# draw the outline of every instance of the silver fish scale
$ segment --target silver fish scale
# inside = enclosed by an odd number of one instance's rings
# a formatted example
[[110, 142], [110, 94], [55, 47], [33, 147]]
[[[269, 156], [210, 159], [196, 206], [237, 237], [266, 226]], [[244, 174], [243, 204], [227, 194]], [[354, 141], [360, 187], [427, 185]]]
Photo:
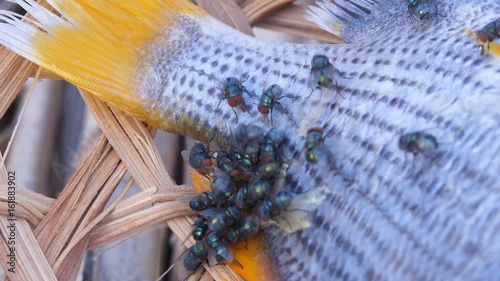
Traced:
[[[180, 29], [165, 29], [165, 36], [174, 48], [167, 50], [160, 44], [152, 46], [144, 62], [140, 90], [147, 104], [156, 103], [151, 112], [157, 115], [163, 128], [174, 124], [184, 131], [209, 138], [214, 131], [228, 137], [240, 124], [258, 124], [270, 129], [270, 121], [259, 114], [255, 105], [262, 91], [272, 84], [279, 84], [287, 94], [300, 96], [296, 99], [281, 99], [286, 112], [274, 110], [274, 126], [284, 131], [289, 139], [286, 153], [292, 160], [286, 179], [285, 189], [298, 193], [326, 185], [331, 193], [312, 215], [312, 227], [289, 235], [276, 228], [269, 228], [266, 233], [284, 280], [500, 280], [500, 140], [500, 60], [481, 55], [474, 42], [461, 31], [465, 26], [476, 31], [500, 14], [500, 1], [432, 1], [447, 17], [436, 16], [418, 28], [402, 1], [382, 1], [381, 8], [362, 21], [369, 27], [353, 24], [352, 30], [345, 28], [352, 43], [345, 45], [299, 45], [265, 41], [245, 36], [211, 19], [195, 20], [189, 17], [180, 17]], [[311, 89], [308, 85], [311, 57], [316, 54], [326, 54], [345, 79], [337, 76], [339, 89]], [[435, 156], [413, 155], [399, 151], [397, 142], [402, 133], [424, 130], [437, 137], [440, 145]], [[250, 94], [244, 94], [249, 113], [236, 109], [240, 123], [224, 99], [220, 104], [222, 83], [229, 76], [240, 77]], [[306, 163], [303, 149], [307, 128], [324, 127], [326, 136], [319, 164]]]

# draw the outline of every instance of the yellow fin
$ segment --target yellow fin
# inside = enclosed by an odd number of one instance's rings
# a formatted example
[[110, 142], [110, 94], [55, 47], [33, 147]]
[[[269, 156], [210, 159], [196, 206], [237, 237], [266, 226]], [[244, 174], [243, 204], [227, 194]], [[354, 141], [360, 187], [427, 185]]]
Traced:
[[146, 113], [135, 90], [134, 79], [137, 75], [137, 67], [148, 41], [154, 38], [159, 29], [175, 25], [175, 15], [184, 14], [196, 16], [204, 15], [203, 11], [188, 1], [162, 0], [130, 0], [126, 1], [116, 0], [105, 1], [67, 0], [50, 0], [46, 1], [63, 17], [56, 16], [32, 0], [15, 1], [31, 14], [37, 21], [23, 22], [20, 15], [7, 11], [0, 11], [0, 43], [22, 56], [55, 73], [72, 83], [92, 92], [102, 99], [142, 119], [147, 118]]
[[199, 174], [200, 173], [193, 172], [189, 172], [189, 174], [192, 180], [194, 189], [196, 193], [209, 192], [211, 189], [211, 184], [210, 180], [206, 177]]
[[225, 263], [242, 277], [246, 280], [256, 281], [275, 280], [280, 280], [279, 275], [267, 246], [261, 237], [262, 233], [247, 240], [247, 243], [241, 242], [235, 245], [231, 245], [234, 257], [243, 267], [243, 268], [231, 263]]

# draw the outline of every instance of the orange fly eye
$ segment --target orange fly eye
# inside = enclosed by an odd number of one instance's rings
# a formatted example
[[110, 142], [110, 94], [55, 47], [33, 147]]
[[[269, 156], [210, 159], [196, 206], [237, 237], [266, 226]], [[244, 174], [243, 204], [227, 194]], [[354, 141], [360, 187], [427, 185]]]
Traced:
[[275, 159], [271, 157], [268, 157], [261, 160], [261, 161], [265, 163], [274, 163], [275, 161]]
[[202, 161], [202, 165], [206, 167], [211, 167], [213, 163], [212, 160], [213, 159], [207, 158]]
[[238, 105], [238, 103], [236, 99], [234, 98], [229, 98], [228, 101], [228, 103], [230, 107], [234, 107]]
[[243, 96], [237, 96], [235, 98], [234, 96], [234, 100], [238, 103], [236, 104], [240, 105], [244, 103], [244, 99]]
[[477, 39], [478, 37], [478, 42], [481, 44], [486, 44], [489, 40], [485, 33], [484, 33], [480, 32], [482, 33], [478, 33]]
[[310, 129], [309, 128], [308, 133], [311, 132], [317, 132], [322, 134], [324, 132], [323, 128], [319, 127], [314, 127]]
[[259, 105], [258, 107], [258, 111], [262, 114], [265, 115], [269, 114], [269, 109], [265, 107]]
[[241, 172], [237, 169], [233, 169], [235, 170], [231, 171], [230, 175], [231, 177], [235, 177], [239, 175], [240, 173]]
[[246, 180], [250, 180], [252, 177], [252, 173], [248, 172], [245, 172], [243, 175]]

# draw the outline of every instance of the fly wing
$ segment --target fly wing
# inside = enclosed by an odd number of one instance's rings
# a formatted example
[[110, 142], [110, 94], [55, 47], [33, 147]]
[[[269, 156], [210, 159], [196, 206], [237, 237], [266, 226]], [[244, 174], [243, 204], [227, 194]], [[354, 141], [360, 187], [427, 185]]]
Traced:
[[231, 249], [227, 243], [223, 243], [226, 245], [222, 245], [218, 247], [217, 252], [224, 260], [232, 263], [243, 269], [243, 265], [235, 259]]
[[311, 70], [308, 80], [308, 87], [312, 89], [312, 90], [318, 87], [318, 82], [320, 75], [320, 71], [318, 70]]
[[208, 209], [201, 212], [201, 213], [203, 216], [209, 218], [207, 217], [219, 216], [224, 215], [224, 213], [223, 209], [217, 208], [210, 208]]
[[213, 266], [217, 265], [216, 257], [216, 253], [214, 249], [209, 249], [208, 252], [208, 256], [207, 260], [208, 264], [210, 267], [215, 267]]
[[187, 150], [183, 150], [182, 152], [181, 150], [181, 155], [186, 164], [190, 165], [189, 158], [189, 151]]

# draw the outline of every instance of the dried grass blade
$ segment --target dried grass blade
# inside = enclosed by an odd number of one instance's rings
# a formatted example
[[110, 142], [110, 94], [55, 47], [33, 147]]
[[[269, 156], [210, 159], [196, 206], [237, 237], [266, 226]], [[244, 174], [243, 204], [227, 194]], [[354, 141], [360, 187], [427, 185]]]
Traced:
[[1, 158], [1, 162], [0, 166], [4, 166], [5, 161], [7, 158], [9, 154], [11, 146], [16, 135], [21, 122], [23, 118], [23, 117], [31, 96], [33, 92], [40, 75], [41, 69], [42, 68], [38, 67], [35, 76], [34, 81], [33, 79], [32, 84], [22, 107], [15, 126], [11, 136], [3, 157]]
[[304, 16], [307, 5], [301, 5], [295, 4], [287, 7], [274, 14], [274, 15], [257, 24], [257, 26], [277, 31], [281, 31], [289, 34], [293, 34], [330, 43], [345, 43], [342, 39], [321, 29], [314, 24], [304, 19]]
[[[101, 212], [106, 203], [126, 171], [123, 164], [118, 165], [119, 159], [105, 139], [101, 138], [94, 149], [75, 173], [48, 214], [34, 231], [41, 247], [45, 251], [48, 261], [53, 265], [68, 243], [78, 234], [78, 229], [84, 227]], [[84, 253], [89, 233], [86, 238], [80, 241], [63, 263], [56, 271], [56, 276], [62, 280], [73, 280], [79, 268], [79, 263]]]
[[68, 255], [73, 248], [78, 243], [86, 237], [97, 224], [103, 220], [105, 216], [109, 214], [123, 198], [130, 189], [133, 183], [133, 179], [131, 177], [124, 188], [120, 193], [116, 199], [110, 204], [110, 206], [103, 211], [94, 219], [90, 223], [86, 224], [84, 228], [78, 231], [78, 232], [69, 244], [65, 248], [61, 254], [58, 258], [54, 265], [54, 269], [59, 268], [62, 262]]
[[201, 277], [199, 280], [200, 281], [212, 281], [215, 279], [207, 272], [205, 272]]
[[197, 0], [198, 5], [206, 11], [213, 16], [226, 24], [235, 28], [248, 35], [253, 36], [253, 33], [250, 25], [245, 15], [239, 6], [232, 0]]
[[37, 66], [21, 57], [7, 50], [4, 46], [0, 46], [0, 61], [3, 61], [0, 65], [0, 102], [0, 119], [4, 115], [28, 78], [33, 72], [36, 72]]
[[142, 123], [120, 111], [113, 111], [103, 102], [94, 97], [88, 92], [84, 90], [80, 90], [83, 97], [100, 126], [113, 147], [131, 173], [135, 180], [143, 190], [154, 187], [165, 186], [172, 186], [176, 184], [168, 175], [158, 152], [149, 133]]
[[[57, 279], [52, 270], [36, 240], [28, 223], [23, 219], [18, 218], [15, 222], [15, 237], [16, 247], [15, 245], [16, 265], [15, 267], [16, 273], [7, 275], [12, 280], [38, 280], [42, 281], [47, 280], [57, 280]], [[6, 245], [8, 235], [7, 230], [9, 224], [7, 220], [10, 217], [4, 216], [0, 216], [0, 229], [5, 243], [1, 243]], [[2, 256], [6, 256], [10, 251], [6, 248], [4, 252], [2, 249]], [[6, 260], [4, 260], [3, 265], [7, 265], [8, 264]]]
[[[40, 74], [40, 79], [60, 80], [63, 80], [63, 78], [58, 75], [51, 72], [43, 68]], [[36, 70], [30, 74], [30, 77], [34, 77], [36, 73]]]
[[[95, 98], [87, 91], [80, 89], [82, 96], [111, 144], [124, 163], [134, 179], [143, 191], [152, 187], [163, 187], [176, 185], [168, 175], [158, 152], [151, 137], [146, 129], [140, 122], [120, 111], [114, 109], [110, 109], [105, 103]], [[183, 217], [170, 219], [167, 223], [170, 229], [184, 242], [190, 233], [193, 221]], [[211, 273], [213, 277], [219, 280], [242, 280], [240, 276], [235, 273], [225, 265], [219, 265], [211, 268], [207, 266], [207, 270]], [[142, 145], [147, 143], [147, 147]]]
[[102, 220], [102, 224], [110, 222], [138, 211], [151, 205], [155, 203], [153, 195], [157, 192], [157, 188], [149, 188], [138, 193], [118, 203], [118, 205]]
[[[196, 194], [192, 192], [192, 187], [186, 186], [171, 187], [177, 191], [162, 192], [155, 188], [147, 189], [139, 193], [134, 195], [119, 203], [115, 209], [101, 222], [106, 223], [140, 210], [148, 206], [158, 203], [173, 201], [180, 197], [189, 196], [193, 196]], [[165, 189], [170, 189], [170, 186]], [[181, 189], [177, 187], [184, 187]]]
[[[59, 252], [56, 260], [53, 265], [53, 267], [59, 280], [73, 280], [76, 276], [82, 259], [87, 247], [90, 236], [90, 232], [86, 231], [87, 227], [101, 214], [106, 204], [121, 180], [126, 171], [125, 167], [121, 162], [115, 170], [108, 170], [112, 173], [107, 180], [98, 175], [101, 171], [107, 173], [106, 168], [101, 168], [94, 173], [96, 181], [92, 179], [89, 184], [88, 191], [88, 195], [81, 197], [81, 202], [73, 209], [75, 214], [73, 217], [77, 223], [72, 229], [74, 230], [74, 234], [68, 238], [64, 248]], [[76, 219], [80, 219], [81, 222], [77, 222]]]
[[[17, 271], [12, 274], [7, 268], [5, 272], [10, 280], [57, 280], [52, 270], [36, 240], [28, 223], [23, 218], [15, 218], [15, 250]], [[8, 228], [10, 225], [9, 218], [13, 218], [10, 216], [0, 215], [0, 230], [3, 242], [0, 247], [1, 251], [1, 257], [3, 268], [7, 265], [9, 261], [7, 255], [10, 251], [7, 241], [9, 240], [10, 235], [10, 231]], [[0, 165], [0, 186], [7, 186], [8, 181], [7, 172], [4, 165]], [[3, 158], [0, 153], [0, 159]], [[19, 198], [15, 201], [18, 202]]]
[[240, 6], [247, 17], [250, 24], [252, 26], [256, 25], [259, 22], [286, 7], [294, 2], [293, 0], [258, 0], [254, 1], [246, 1]]
[[[28, 207], [20, 201], [19, 201], [17, 206], [16, 204], [16, 217], [18, 218], [22, 218], [28, 221], [28, 223], [34, 227], [39, 224], [39, 222], [43, 219], [44, 215], [37, 211], [36, 209], [34, 210]], [[7, 200], [1, 200], [2, 204], [0, 204], [0, 214], [3, 215], [8, 215], [9, 213], [9, 209], [7, 206]]]
[[166, 202], [164, 203], [157, 204], [150, 208], [146, 209], [140, 211], [99, 225], [92, 230], [89, 248], [94, 249], [125, 237], [130, 236], [150, 228], [172, 218], [191, 214], [189, 207], [178, 202]]
[[[52, 205], [55, 200], [44, 196], [35, 192], [22, 188], [18, 186], [16, 190], [16, 198], [17, 202], [16, 209], [16, 217], [25, 219], [29, 222], [32, 227], [36, 227], [49, 211]], [[0, 185], [0, 202], [3, 202], [0, 205], [0, 214], [4, 215], [8, 214], [8, 209], [7, 205], [8, 197], [8, 190], [7, 186]]]
[[[0, 46], [0, 60], [3, 64], [0, 64], [0, 116], [1, 119], [17, 95], [28, 78], [32, 73], [36, 72], [37, 66], [7, 49], [3, 46]], [[39, 4], [46, 8], [50, 11], [54, 11], [45, 0], [39, 0]], [[27, 18], [33, 19], [28, 13]]]
[[[20, 280], [20, 281], [29, 280], [28, 275], [27, 277], [27, 272], [24, 270], [19, 269], [14, 272], [9, 272], [5, 265], [8, 265], [9, 260], [11, 260], [7, 256], [7, 254], [10, 250], [7, 243], [7, 237], [5, 233], [4, 235], [4, 229], [6, 230], [7, 229], [2, 226], [0, 229], [1, 238], [0, 245], [0, 252], [5, 254], [0, 255], [0, 261], [2, 262], [4, 273], [3, 278], [0, 280], [11, 280], [15, 281]], [[1, 221], [2, 220], [6, 220], [6, 217], [2, 216], [0, 216]]]

